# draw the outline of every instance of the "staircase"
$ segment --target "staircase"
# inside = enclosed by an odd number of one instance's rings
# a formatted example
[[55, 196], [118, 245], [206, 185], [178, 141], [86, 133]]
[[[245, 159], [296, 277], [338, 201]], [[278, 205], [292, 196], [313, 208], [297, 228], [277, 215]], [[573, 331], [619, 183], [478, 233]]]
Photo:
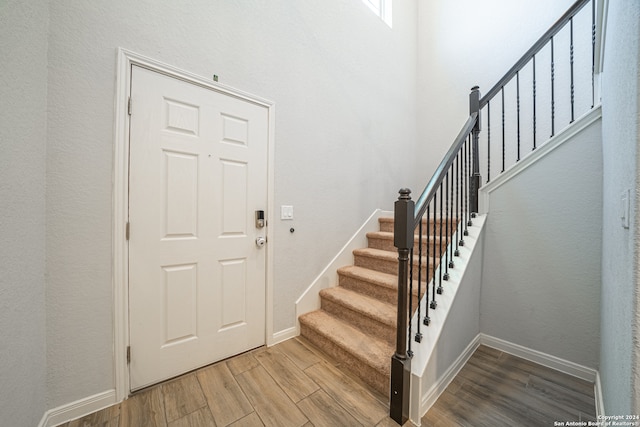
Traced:
[[[339, 361], [343, 367], [354, 374], [382, 394], [388, 395], [390, 388], [390, 360], [395, 350], [398, 290], [398, 256], [393, 239], [394, 218], [379, 218], [379, 231], [367, 233], [368, 247], [353, 251], [354, 265], [338, 268], [338, 286], [320, 290], [321, 309], [299, 316], [301, 335]], [[423, 248], [422, 277], [433, 271], [433, 248], [435, 243], [436, 255], [445, 250], [448, 239], [443, 228], [443, 239], [440, 238], [440, 228], [433, 225], [441, 221], [430, 220], [429, 226], [432, 236], [422, 236]], [[412, 306], [417, 308], [418, 296], [418, 282], [414, 280]], [[420, 287], [423, 296], [428, 277]], [[427, 243], [430, 249], [429, 260], [425, 257]], [[423, 220], [423, 231], [427, 230], [427, 220]], [[416, 259], [418, 238], [416, 234]]]

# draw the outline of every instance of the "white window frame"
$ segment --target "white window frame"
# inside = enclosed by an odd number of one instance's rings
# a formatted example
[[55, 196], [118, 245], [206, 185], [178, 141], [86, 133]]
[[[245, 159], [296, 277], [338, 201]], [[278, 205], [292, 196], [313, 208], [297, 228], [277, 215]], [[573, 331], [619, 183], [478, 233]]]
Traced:
[[361, 0], [378, 16], [391, 28], [392, 26], [392, 0]]

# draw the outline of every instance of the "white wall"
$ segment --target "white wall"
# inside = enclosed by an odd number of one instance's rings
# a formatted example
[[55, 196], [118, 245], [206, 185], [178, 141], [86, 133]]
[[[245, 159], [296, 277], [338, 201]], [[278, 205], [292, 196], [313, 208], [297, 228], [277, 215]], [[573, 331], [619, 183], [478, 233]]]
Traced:
[[46, 138], [47, 19], [47, 5], [45, 1], [28, 2], [10, 0], [0, 2], [0, 124], [0, 243], [0, 412], [3, 425], [22, 426], [36, 426], [45, 410], [46, 389], [45, 328], [45, 160]]
[[553, 23], [573, 4], [575, 0], [547, 0], [531, 1], [491, 0], [480, 2], [473, 0], [428, 0], [419, 2], [418, 111], [420, 157], [416, 157], [424, 180], [428, 179], [466, 120], [469, 113], [468, 99], [471, 87], [479, 85], [481, 93], [488, 91]]
[[[640, 225], [637, 214], [639, 199], [638, 193], [640, 174], [638, 167], [638, 145], [640, 141], [640, 3], [634, 0], [609, 0], [609, 6], [602, 79], [603, 93], [603, 218], [602, 297], [601, 322], [602, 337], [600, 349], [601, 365], [600, 371], [606, 414], [634, 414], [640, 412], [640, 345], [639, 280], [638, 275], [640, 247]], [[621, 226], [621, 197], [626, 190], [631, 190], [630, 228], [626, 229]]]
[[190, 3], [116, 0], [107, 2], [66, 0], [50, 2], [47, 181], [47, 340], [49, 408], [113, 388], [111, 232], [112, 224], [111, 193], [116, 47], [122, 47], [203, 76], [218, 75], [221, 82], [276, 102], [275, 205], [290, 204], [295, 206], [295, 220], [286, 222], [271, 218], [275, 239], [270, 244], [275, 260], [275, 332], [295, 326], [295, 300], [375, 208], [390, 209], [400, 187], [415, 183], [413, 164], [401, 168], [400, 149], [414, 149], [416, 137], [416, 1], [394, 2], [392, 30], [358, 0], [334, 0], [318, 2], [296, 2], [281, 0], [252, 0], [239, 2], [199, 0]]
[[[489, 199], [490, 205], [486, 227], [480, 315], [481, 331], [488, 335], [595, 369], [599, 365], [600, 325], [599, 321], [601, 276], [602, 169], [601, 121], [597, 120], [581, 132], [491, 192]], [[491, 184], [498, 185], [499, 179]]]

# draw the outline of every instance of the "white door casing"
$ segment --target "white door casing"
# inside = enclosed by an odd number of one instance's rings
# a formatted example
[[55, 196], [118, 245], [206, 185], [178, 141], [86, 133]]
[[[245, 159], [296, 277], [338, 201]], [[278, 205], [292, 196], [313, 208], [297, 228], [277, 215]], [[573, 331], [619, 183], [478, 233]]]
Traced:
[[130, 389], [135, 390], [266, 343], [266, 249], [256, 246], [255, 238], [266, 237], [266, 230], [255, 227], [254, 211], [267, 209], [268, 171], [269, 111], [264, 105], [134, 65], [131, 69], [131, 87], [132, 111], [130, 122], [129, 211], [130, 232], [129, 249], [129, 323], [131, 352]]

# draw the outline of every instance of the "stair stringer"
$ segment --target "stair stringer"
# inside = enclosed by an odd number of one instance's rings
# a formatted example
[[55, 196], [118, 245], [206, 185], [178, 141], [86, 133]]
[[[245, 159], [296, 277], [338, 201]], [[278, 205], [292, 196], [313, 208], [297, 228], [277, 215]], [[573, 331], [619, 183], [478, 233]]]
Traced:
[[314, 280], [298, 299], [295, 304], [296, 308], [296, 335], [300, 335], [300, 328], [299, 317], [304, 314], [320, 309], [321, 305], [321, 300], [319, 294], [322, 289], [333, 287], [338, 285], [338, 275], [337, 270], [346, 265], [352, 265], [354, 261], [353, 251], [368, 246], [367, 233], [379, 230], [379, 218], [383, 217], [393, 216], [393, 212], [376, 209], [365, 222], [354, 234], [337, 254]]
[[[486, 215], [480, 215], [473, 219], [473, 225], [468, 228], [469, 235], [464, 237], [465, 246], [459, 247], [460, 256], [455, 258], [455, 268], [449, 270], [449, 280], [443, 283], [444, 293], [437, 298], [438, 304], [437, 309], [428, 311], [431, 322], [429, 327], [421, 326], [422, 340], [419, 344], [410, 337], [414, 354], [411, 364], [411, 382], [410, 419], [416, 426], [420, 426], [420, 420], [471, 356], [479, 344], [477, 338], [480, 332], [480, 297], [482, 269], [484, 226]], [[412, 319], [412, 333], [417, 331], [417, 314]], [[455, 234], [455, 242], [460, 240], [463, 226]]]

